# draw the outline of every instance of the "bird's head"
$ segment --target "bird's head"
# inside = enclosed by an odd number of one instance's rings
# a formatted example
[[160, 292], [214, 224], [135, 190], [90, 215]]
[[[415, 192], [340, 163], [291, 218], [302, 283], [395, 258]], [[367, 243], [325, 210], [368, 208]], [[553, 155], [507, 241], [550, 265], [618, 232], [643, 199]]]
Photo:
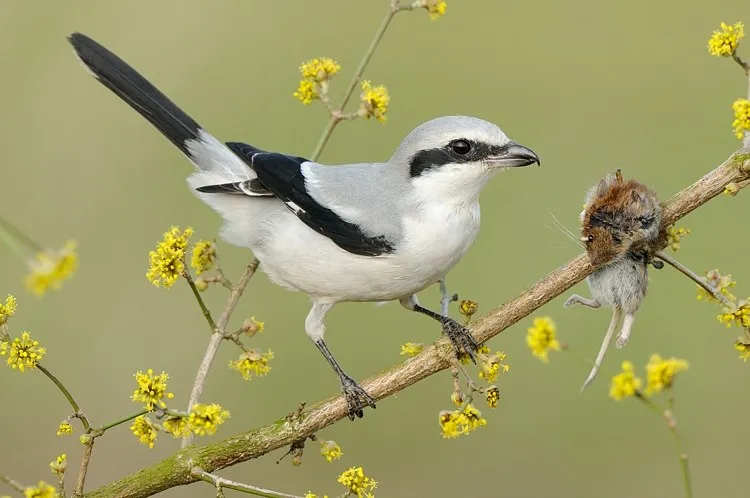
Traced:
[[417, 190], [430, 197], [434, 197], [445, 201], [474, 202], [487, 181], [500, 170], [540, 163], [539, 157], [530, 149], [511, 140], [496, 125], [474, 117], [458, 116], [447, 116], [431, 120], [415, 128], [401, 143], [391, 160], [391, 164], [406, 168], [406, 173]]

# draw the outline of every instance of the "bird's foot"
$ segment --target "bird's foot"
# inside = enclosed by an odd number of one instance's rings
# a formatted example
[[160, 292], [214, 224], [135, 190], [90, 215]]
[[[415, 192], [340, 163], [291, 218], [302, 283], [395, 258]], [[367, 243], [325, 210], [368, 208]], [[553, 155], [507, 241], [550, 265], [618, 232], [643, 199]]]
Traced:
[[476, 352], [479, 346], [475, 340], [469, 329], [461, 325], [451, 318], [444, 317], [441, 322], [444, 334], [449, 338], [457, 354], [464, 354], [468, 355], [472, 362], [476, 364]]
[[354, 420], [355, 416], [359, 418], [363, 418], [363, 409], [368, 406], [370, 406], [374, 409], [376, 408], [375, 401], [355, 380], [348, 376], [341, 379], [341, 389], [347, 402], [348, 412], [348, 416], [350, 420]]

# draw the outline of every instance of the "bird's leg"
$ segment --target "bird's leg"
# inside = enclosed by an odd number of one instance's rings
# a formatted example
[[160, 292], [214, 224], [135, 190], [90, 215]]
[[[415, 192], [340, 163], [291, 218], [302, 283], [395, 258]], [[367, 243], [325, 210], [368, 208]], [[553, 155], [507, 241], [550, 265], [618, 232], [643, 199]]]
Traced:
[[450, 295], [448, 291], [445, 276], [439, 280], [439, 287], [441, 294], [441, 314], [445, 317], [449, 316], [449, 307], [450, 303], [459, 299], [457, 294]]
[[628, 341], [631, 334], [632, 327], [634, 320], [634, 314], [630, 313], [626, 313], [623, 320], [623, 324], [621, 329], [617, 336], [616, 341], [616, 347], [619, 349], [625, 346]]
[[355, 416], [359, 418], [363, 418], [363, 409], [368, 406], [376, 408], [374, 399], [370, 396], [365, 391], [354, 379], [344, 372], [327, 346], [323, 338], [325, 329], [324, 324], [324, 318], [326, 313], [333, 307], [334, 303], [321, 303], [315, 302], [312, 307], [306, 319], [305, 326], [306, 331], [338, 376], [340, 381], [342, 393], [343, 393], [347, 403], [348, 413], [350, 420], [354, 420]]
[[592, 308], [596, 309], [601, 307], [601, 303], [595, 299], [589, 299], [576, 294], [572, 294], [564, 303], [564, 307], [569, 307], [573, 305], [578, 304]]
[[460, 324], [451, 318], [434, 312], [419, 305], [416, 296], [414, 295], [400, 299], [399, 302], [408, 309], [428, 316], [440, 322], [442, 326], [443, 332], [450, 340], [456, 352], [456, 353], [466, 353], [472, 361], [476, 364], [476, 352], [479, 346], [472, 335], [470, 330]]
[[594, 364], [580, 391], [581, 392], [594, 380], [602, 363], [620, 318], [621, 310], [619, 307], [614, 307], [610, 324], [606, 333], [599, 352]]

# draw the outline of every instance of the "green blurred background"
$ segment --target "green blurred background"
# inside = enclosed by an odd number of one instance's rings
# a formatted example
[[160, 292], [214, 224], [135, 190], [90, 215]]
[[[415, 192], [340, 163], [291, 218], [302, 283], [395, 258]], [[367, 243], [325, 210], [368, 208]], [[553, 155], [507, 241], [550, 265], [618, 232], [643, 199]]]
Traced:
[[[20, 303], [11, 331], [29, 330], [49, 348], [45, 363], [71, 388], [96, 425], [132, 412], [133, 372], [149, 368], [169, 371], [176, 404], [184, 404], [209, 334], [187, 286], [182, 283], [165, 292], [145, 280], [148, 252], [170, 224], [193, 226], [202, 238], [216, 235], [220, 218], [193, 196], [184, 183], [191, 165], [147, 122], [86, 74], [64, 38], [73, 30], [90, 35], [134, 65], [214, 135], [300, 155], [310, 154], [327, 119], [321, 106], [304, 107], [294, 99], [300, 61], [316, 56], [333, 56], [343, 68], [332, 89], [341, 92], [386, 11], [387, 0], [249, 1], [7, 2], [0, 16], [0, 151], [0, 212], [47, 246], [58, 247], [68, 238], [79, 241], [80, 270], [61, 290], [37, 299], [23, 289], [24, 263], [0, 246], [0, 293], [15, 292]], [[584, 190], [616, 166], [668, 197], [724, 160], [740, 143], [731, 135], [731, 102], [747, 90], [745, 78], [733, 62], [709, 57], [705, 44], [720, 22], [750, 21], [750, 5], [740, 0], [708, 2], [452, 1], [444, 18], [431, 23], [423, 10], [398, 14], [365, 75], [387, 86], [392, 96], [388, 125], [362, 121], [341, 125], [321, 159], [328, 163], [384, 160], [413, 126], [438, 115], [468, 113], [499, 123], [511, 137], [537, 151], [543, 167], [512, 171], [495, 178], [482, 195], [484, 226], [470, 253], [449, 275], [450, 290], [480, 302], [480, 312], [492, 309], [580, 251], [554, 227], [552, 213], [575, 232]], [[497, 411], [484, 410], [489, 426], [458, 440], [442, 440], [437, 423], [438, 410], [450, 408], [451, 377], [444, 372], [382, 402], [360, 422], [342, 421], [318, 435], [341, 443], [345, 458], [329, 465], [311, 444], [301, 467], [275, 463], [281, 451], [222, 472], [228, 477], [292, 493], [339, 494], [338, 473], [357, 464], [380, 482], [377, 496], [650, 497], [681, 496], [681, 481], [673, 444], [662, 420], [633, 400], [617, 403], [609, 399], [606, 375], [577, 395], [588, 368], [569, 354], [553, 354], [549, 366], [533, 358], [524, 343], [530, 317], [489, 343], [508, 352], [513, 371], [501, 380], [502, 402]], [[695, 302], [695, 286], [669, 268], [652, 273], [652, 285], [626, 350], [610, 352], [604, 367], [615, 371], [624, 358], [643, 366], [652, 352], [687, 358], [692, 367], [678, 382], [678, 422], [691, 458], [696, 496], [747, 497], [747, 369], [732, 348], [736, 330], [726, 330], [715, 320], [716, 307]], [[313, 402], [338, 392], [336, 377], [302, 331], [308, 298], [281, 290], [259, 274], [239, 304], [234, 324], [253, 314], [266, 321], [266, 332], [252, 343], [276, 352], [270, 376], [247, 383], [225, 366], [238, 352], [227, 344], [221, 351], [203, 397], [231, 409], [232, 419], [205, 443], [274, 421], [304, 401]], [[81, 451], [76, 437], [56, 438], [55, 427], [70, 411], [63, 398], [41, 374], [0, 370], [0, 470], [26, 483], [53, 479], [46, 464], [61, 452], [69, 453], [71, 487]], [[406, 341], [430, 342], [439, 336], [434, 322], [406, 312], [397, 305], [342, 304], [329, 315], [327, 339], [345, 369], [360, 380], [400, 361], [399, 346]], [[721, 197], [683, 220], [693, 231], [677, 256], [699, 273], [717, 267], [736, 276], [742, 297], [750, 292], [746, 198]], [[179, 448], [176, 441], [161, 436], [154, 450], [141, 446], [124, 426], [98, 441], [86, 488], [91, 489], [161, 460]], [[556, 319], [561, 340], [587, 359], [595, 355], [609, 319], [609, 310], [562, 309], [563, 296], [539, 311]], [[238, 276], [250, 253], [220, 243], [223, 264], [230, 277]], [[208, 484], [165, 491], [164, 496], [214, 496]], [[226, 293], [216, 288], [206, 296], [217, 313]], [[422, 292], [422, 302], [437, 304], [437, 289]]]

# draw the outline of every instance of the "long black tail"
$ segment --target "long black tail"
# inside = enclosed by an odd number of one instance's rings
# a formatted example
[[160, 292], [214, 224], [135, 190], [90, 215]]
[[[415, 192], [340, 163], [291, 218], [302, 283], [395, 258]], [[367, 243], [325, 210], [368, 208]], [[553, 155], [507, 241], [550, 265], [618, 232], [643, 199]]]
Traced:
[[148, 120], [184, 153], [190, 156], [185, 144], [185, 140], [198, 139], [198, 131], [202, 128], [198, 124], [133, 68], [113, 53], [92, 39], [80, 33], [72, 33], [68, 38], [78, 56], [100, 82], [112, 91]]

